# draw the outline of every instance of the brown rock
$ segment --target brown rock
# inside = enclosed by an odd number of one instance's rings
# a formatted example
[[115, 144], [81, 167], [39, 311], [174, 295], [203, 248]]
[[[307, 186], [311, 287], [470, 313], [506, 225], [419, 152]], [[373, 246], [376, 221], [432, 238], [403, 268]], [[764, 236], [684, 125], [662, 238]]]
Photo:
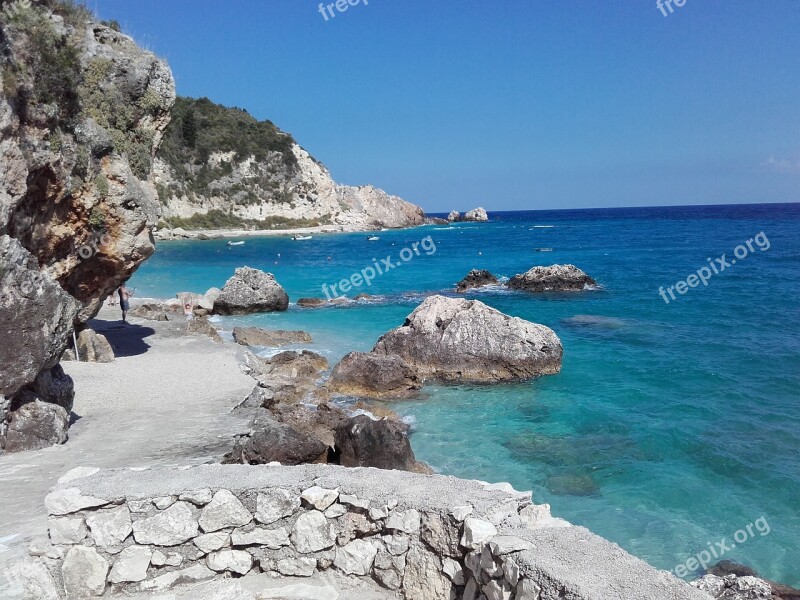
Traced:
[[398, 357], [368, 353], [352, 352], [344, 357], [335, 367], [328, 382], [328, 388], [337, 393], [379, 399], [397, 399], [412, 396], [422, 388], [422, 381], [411, 367]]
[[236, 327], [233, 332], [234, 339], [238, 344], [246, 346], [270, 346], [270, 347], [301, 343], [311, 343], [313, 340], [310, 334], [303, 331], [269, 330], [253, 327]]

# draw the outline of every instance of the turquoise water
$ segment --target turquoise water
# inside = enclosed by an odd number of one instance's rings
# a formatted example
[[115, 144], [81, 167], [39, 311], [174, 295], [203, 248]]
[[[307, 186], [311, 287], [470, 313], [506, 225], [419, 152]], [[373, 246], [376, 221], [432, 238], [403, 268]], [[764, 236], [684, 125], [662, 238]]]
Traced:
[[[753, 566], [765, 577], [800, 585], [800, 354], [798, 337], [800, 278], [800, 205], [497, 213], [489, 224], [460, 224], [381, 233], [378, 242], [367, 242], [364, 234], [318, 236], [300, 243], [284, 238], [254, 238], [231, 250], [220, 241], [161, 243], [155, 256], [133, 278], [139, 296], [168, 297], [179, 291], [203, 291], [212, 286], [221, 287], [237, 266], [248, 265], [273, 272], [294, 301], [303, 296], [323, 296], [321, 285], [335, 283], [391, 254], [395, 263], [400, 250], [430, 235], [437, 248], [430, 256], [425, 251], [358, 290], [379, 298], [341, 308], [301, 310], [221, 320], [224, 329], [239, 323], [307, 330], [315, 336], [314, 348], [334, 361], [350, 350], [368, 350], [382, 333], [400, 324], [425, 294], [450, 289], [470, 268], [486, 268], [506, 278], [538, 264], [574, 263], [596, 278], [603, 289], [575, 294], [532, 295], [491, 290], [472, 295], [501, 311], [552, 327], [563, 340], [564, 362], [561, 374], [526, 383], [490, 386], [428, 387], [420, 400], [394, 405], [414, 422], [412, 444], [417, 455], [440, 472], [470, 478], [510, 482], [518, 489], [532, 489], [537, 502], [550, 502], [554, 514], [587, 527], [660, 568], [671, 569], [724, 538], [730, 547], [735, 533], [763, 517], [769, 525], [769, 535], [757, 528], [723, 557]], [[754, 242], [752, 253], [667, 305], [657, 290], [672, 286], [723, 254], [730, 263], [734, 248], [761, 233], [769, 240], [767, 251]]]

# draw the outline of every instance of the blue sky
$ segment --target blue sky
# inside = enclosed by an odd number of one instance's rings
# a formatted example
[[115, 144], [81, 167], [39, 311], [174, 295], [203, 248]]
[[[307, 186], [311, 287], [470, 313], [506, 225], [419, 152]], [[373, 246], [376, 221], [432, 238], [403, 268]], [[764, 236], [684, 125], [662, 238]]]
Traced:
[[665, 18], [653, 0], [504, 0], [500, 2], [457, 0], [364, 0], [327, 20], [318, 12], [319, 2], [303, 0], [87, 0], [103, 19], [117, 19], [141, 44], [170, 61], [181, 94], [245, 108], [257, 117], [272, 120], [327, 166], [337, 181], [350, 184], [371, 183], [435, 212], [481, 206], [494, 210], [800, 201], [800, 2], [793, 0], [688, 0]]

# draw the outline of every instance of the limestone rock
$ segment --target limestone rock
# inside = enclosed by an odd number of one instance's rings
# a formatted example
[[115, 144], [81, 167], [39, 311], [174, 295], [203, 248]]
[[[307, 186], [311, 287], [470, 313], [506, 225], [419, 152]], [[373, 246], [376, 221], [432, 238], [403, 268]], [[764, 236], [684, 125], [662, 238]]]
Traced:
[[378, 550], [374, 544], [366, 540], [358, 539], [336, 549], [336, 555], [334, 561], [334, 565], [346, 574], [364, 576], [370, 574]]
[[464, 221], [485, 222], [489, 220], [487, 213], [485, 209], [481, 207], [479, 207], [466, 212], [463, 218]]
[[466, 581], [466, 575], [463, 566], [457, 561], [448, 557], [442, 559], [443, 563], [442, 570], [445, 575], [452, 581], [454, 585], [459, 586], [465, 585]]
[[496, 527], [490, 522], [471, 517], [468, 517], [464, 522], [464, 532], [461, 540], [461, 544], [464, 548], [473, 549], [479, 548], [483, 544], [487, 542], [498, 533]]
[[396, 399], [414, 396], [422, 387], [422, 381], [413, 369], [398, 357], [381, 355], [370, 353], [350, 352], [335, 367], [328, 382], [328, 388], [337, 393], [379, 399]]
[[132, 530], [131, 514], [127, 505], [121, 507], [109, 510], [95, 512], [86, 518], [86, 522], [90, 530], [96, 545], [104, 549], [119, 545], [131, 534]]
[[60, 600], [55, 581], [42, 560], [36, 559], [14, 561], [4, 565], [3, 571], [0, 575], [0, 591], [5, 594], [7, 598], [17, 600]]
[[184, 584], [209, 580], [215, 577], [216, 573], [202, 564], [196, 564], [181, 570], [173, 571], [157, 577], [151, 580], [146, 580], [139, 585], [140, 589], [144, 591], [163, 590], [169, 589], [179, 584]]
[[32, 402], [28, 402], [8, 414], [8, 421], [5, 439], [5, 452], [15, 452], [37, 450], [66, 442], [68, 438], [69, 416], [63, 407], [36, 399]]
[[109, 582], [113, 583], [136, 582], [142, 581], [146, 579], [148, 570], [153, 552], [147, 547], [134, 545], [124, 548], [116, 559], [109, 575]]
[[235, 495], [228, 490], [223, 489], [217, 492], [210, 503], [204, 507], [200, 516], [199, 523], [204, 532], [208, 533], [231, 527], [238, 527], [246, 525], [252, 521], [252, 515]]
[[427, 512], [422, 514], [421, 537], [422, 541], [438, 555], [459, 558], [463, 555], [459, 547], [459, 541], [460, 535], [459, 528], [455, 522], [447, 515], [443, 515], [433, 512]]
[[421, 517], [419, 512], [415, 509], [410, 509], [405, 511], [395, 511], [391, 514], [386, 523], [386, 529], [402, 532], [411, 535], [415, 535], [419, 534], [421, 526]]
[[87, 534], [87, 530], [85, 522], [82, 517], [64, 517], [64, 518], [49, 519], [48, 526], [50, 542], [55, 545], [71, 545], [81, 543]]
[[257, 508], [255, 517], [258, 522], [268, 525], [273, 523], [283, 518], [293, 515], [301, 507], [301, 501], [297, 496], [286, 490], [279, 488], [273, 488], [258, 494], [257, 499]]
[[327, 456], [328, 446], [314, 437], [300, 432], [291, 427], [278, 422], [272, 419], [261, 419], [258, 424], [259, 428], [252, 435], [239, 439], [232, 450], [225, 456], [223, 463], [266, 464], [278, 462], [284, 465], [296, 465], [317, 462]]
[[424, 472], [424, 468], [416, 460], [407, 435], [408, 425], [402, 422], [388, 419], [374, 420], [365, 415], [359, 415], [341, 423], [335, 433], [335, 443], [339, 453], [340, 464], [349, 467], [368, 467]]
[[290, 543], [289, 535], [284, 527], [272, 530], [257, 528], [248, 532], [234, 531], [231, 536], [231, 542], [234, 547], [257, 546], [261, 546], [276, 550], [282, 547], [288, 546]]
[[489, 541], [488, 546], [494, 556], [498, 557], [517, 552], [528, 550], [535, 548], [533, 544], [516, 536], [502, 535], [497, 535]]
[[406, 558], [406, 567], [403, 585], [406, 600], [451, 600], [451, 594], [453, 590], [453, 582], [443, 574], [441, 560], [435, 555], [418, 544], [414, 544], [410, 549]]
[[720, 600], [773, 600], [773, 588], [769, 583], [754, 576], [746, 576], [728, 575], [724, 577], [720, 577], [713, 575], [708, 575], [691, 583], [695, 587], [709, 594], [713, 598]]
[[81, 546], [73, 546], [66, 555], [62, 568], [62, 574], [65, 588], [68, 599], [75, 598], [77, 599], [102, 595], [106, 586], [106, 579], [109, 569], [109, 563], [92, 548]]
[[474, 507], [470, 505], [460, 505], [452, 508], [449, 513], [457, 522], [461, 523], [469, 516], [474, 512]]
[[146, 544], [158, 546], [176, 546], [192, 539], [198, 535], [198, 522], [189, 504], [183, 502], [179, 502], [152, 517], [133, 522], [133, 530], [134, 538], [138, 544]]
[[495, 285], [499, 283], [497, 277], [487, 270], [479, 270], [473, 269], [460, 281], [456, 285], [456, 292], [463, 293], [471, 289], [483, 287], [489, 285]]
[[332, 525], [321, 512], [314, 510], [301, 514], [298, 518], [294, 526], [291, 536], [291, 540], [295, 548], [301, 553], [306, 554], [320, 551], [334, 546], [336, 542], [336, 536]]
[[223, 288], [221, 293], [214, 303], [214, 313], [225, 315], [239, 315], [259, 312], [284, 311], [288, 308], [289, 301], [288, 296], [282, 287], [278, 284], [273, 275], [247, 267], [236, 268], [234, 276], [230, 278]]
[[234, 339], [238, 344], [246, 346], [266, 346], [273, 347], [291, 344], [306, 343], [312, 343], [313, 340], [310, 334], [303, 331], [269, 330], [253, 327], [236, 327], [233, 331], [233, 335]]
[[82, 362], [88, 362], [109, 363], [114, 361], [115, 357], [113, 349], [105, 336], [87, 328], [80, 331], [77, 335], [78, 349], [79, 357]]
[[447, 221], [452, 222], [456, 222], [460, 220], [461, 218], [461, 214], [457, 211], [454, 210], [449, 213], [447, 217]]
[[207, 566], [214, 571], [219, 572], [230, 572], [245, 575], [251, 570], [253, 562], [252, 556], [248, 552], [237, 550], [222, 550], [213, 554], [209, 554], [206, 558]]
[[218, 531], [220, 532], [207, 533], [194, 538], [193, 542], [203, 553], [207, 554], [219, 550], [228, 545], [231, 541], [231, 534], [225, 531]]
[[487, 599], [488, 600], [511, 600], [514, 593], [514, 590], [509, 583], [503, 580], [492, 580], [483, 586], [482, 590]]
[[299, 557], [295, 558], [289, 558], [278, 560], [276, 564], [277, 571], [281, 574], [288, 577], [311, 577], [316, 570], [317, 564], [317, 560], [312, 558]]
[[96, 508], [109, 504], [108, 500], [83, 495], [78, 488], [60, 488], [48, 494], [45, 498], [45, 505], [50, 515], [66, 515], [74, 513], [90, 508]]
[[324, 511], [336, 501], [339, 495], [338, 490], [334, 490], [326, 489], [318, 486], [314, 486], [302, 492], [301, 499], [319, 511]]
[[588, 286], [596, 286], [597, 282], [581, 270], [573, 265], [553, 265], [548, 267], [540, 266], [534, 267], [525, 273], [514, 276], [508, 283], [509, 288], [532, 292], [567, 291], [582, 291]]
[[558, 336], [549, 328], [506, 315], [476, 300], [458, 299], [434, 296], [428, 298], [408, 316], [404, 325], [382, 336], [372, 351], [377, 354], [397, 356], [413, 367], [420, 377], [445, 380], [485, 382], [524, 379], [560, 372], [563, 349]]

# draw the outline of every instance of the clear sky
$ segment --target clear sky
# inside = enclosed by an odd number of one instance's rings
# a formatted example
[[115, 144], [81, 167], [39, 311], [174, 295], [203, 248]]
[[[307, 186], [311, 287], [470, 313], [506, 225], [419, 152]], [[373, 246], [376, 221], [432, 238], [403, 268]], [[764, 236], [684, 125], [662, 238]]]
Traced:
[[242, 107], [292, 133], [300, 144], [329, 168], [337, 181], [350, 184], [371, 183], [435, 212], [483, 206], [490, 210], [800, 201], [800, 2], [796, 0], [688, 0], [665, 17], [652, 0], [367, 0], [325, 19], [313, 0], [86, 0], [103, 18], [117, 19], [138, 42], [170, 61], [181, 96], [206, 97], [223, 104]]

